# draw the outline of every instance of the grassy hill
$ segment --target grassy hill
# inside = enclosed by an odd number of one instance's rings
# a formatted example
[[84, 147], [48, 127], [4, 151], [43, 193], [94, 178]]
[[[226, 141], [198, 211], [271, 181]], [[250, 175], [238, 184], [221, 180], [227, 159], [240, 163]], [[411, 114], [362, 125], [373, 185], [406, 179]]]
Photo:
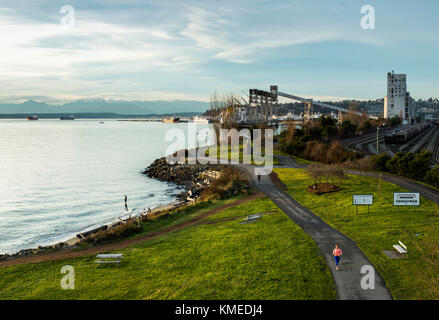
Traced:
[[[20, 265], [0, 268], [0, 299], [335, 299], [336, 295], [330, 272], [313, 241], [296, 225], [288, 218], [266, 197], [228, 208], [209, 216], [197, 225], [193, 225], [117, 251], [124, 253], [124, 259], [119, 267], [111, 266], [96, 267], [94, 255], [77, 258]], [[63, 276], [60, 272], [62, 265], [72, 265], [75, 269], [75, 290], [62, 290], [59, 282]], [[187, 221], [188, 216], [181, 212], [174, 212], [155, 224], [154, 229], [163, 229], [166, 223], [175, 224], [177, 220]], [[239, 224], [247, 214], [266, 212], [258, 222]], [[215, 202], [203, 207], [202, 211], [206, 212], [211, 207], [217, 207], [219, 203]], [[187, 214], [194, 216], [198, 214], [196, 209], [190, 209]]]

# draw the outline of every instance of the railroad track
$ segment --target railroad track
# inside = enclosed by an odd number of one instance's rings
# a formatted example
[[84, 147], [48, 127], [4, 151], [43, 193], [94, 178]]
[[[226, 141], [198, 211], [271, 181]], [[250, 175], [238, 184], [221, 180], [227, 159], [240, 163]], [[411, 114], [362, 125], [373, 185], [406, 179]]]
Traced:
[[[373, 133], [372, 134], [368, 134], [363, 136], [361, 136], [340, 142], [346, 147], [351, 148], [363, 151], [369, 153], [371, 152], [369, 148], [370, 143], [371, 144], [376, 144], [376, 135], [377, 134]], [[380, 133], [379, 136], [379, 145], [384, 144], [384, 137], [382, 133]]]
[[419, 134], [419, 136], [421, 136], [415, 144], [411, 147], [409, 151], [413, 153], [417, 153], [419, 151], [424, 148], [427, 148], [428, 143], [433, 140], [431, 139], [435, 136], [437, 129], [436, 127], [432, 127], [423, 135]]
[[437, 164], [438, 162], [439, 164], [439, 127], [436, 127], [435, 130], [434, 135], [433, 133], [432, 138], [430, 141], [427, 146], [427, 150], [431, 151], [433, 153], [432, 158], [433, 162]]
[[425, 136], [431, 134], [434, 129], [433, 127], [431, 128], [426, 130], [414, 136], [408, 140], [404, 143], [398, 146], [399, 145], [393, 145], [392, 148], [395, 152], [408, 152], [417, 149], [416, 151], [419, 151], [423, 145], [421, 142]]

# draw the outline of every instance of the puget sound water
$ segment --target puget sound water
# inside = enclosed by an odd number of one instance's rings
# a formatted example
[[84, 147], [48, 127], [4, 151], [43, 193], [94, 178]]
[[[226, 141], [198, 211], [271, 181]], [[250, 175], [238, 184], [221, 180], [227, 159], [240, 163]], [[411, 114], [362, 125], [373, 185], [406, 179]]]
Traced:
[[[128, 208], [136, 210], [141, 210], [173, 201], [179, 190], [175, 185], [154, 180], [142, 175], [141, 171], [158, 158], [164, 156], [169, 146], [174, 144], [175, 150], [187, 147], [194, 147], [189, 142], [181, 146], [164, 140], [167, 130], [178, 128], [187, 133], [188, 123], [139, 122], [110, 120], [82, 120], [66, 121], [41, 119], [37, 121], [15, 120], [0, 120], [0, 254], [17, 252], [22, 249], [51, 244], [74, 237], [78, 232], [93, 228], [116, 219], [124, 213], [124, 194], [128, 196]], [[207, 128], [208, 124], [196, 124], [197, 131]]]

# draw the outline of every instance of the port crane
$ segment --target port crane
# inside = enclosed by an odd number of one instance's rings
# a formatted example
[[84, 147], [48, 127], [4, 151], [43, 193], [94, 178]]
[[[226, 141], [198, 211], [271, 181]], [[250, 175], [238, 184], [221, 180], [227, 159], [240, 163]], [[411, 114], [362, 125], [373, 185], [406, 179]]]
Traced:
[[[274, 85], [270, 85], [270, 91], [266, 91], [255, 89], [249, 89], [249, 111], [250, 121], [264, 120], [267, 121], [272, 114], [273, 107], [277, 105], [279, 96], [297, 101], [303, 102], [305, 105], [304, 120], [310, 120], [312, 113], [312, 106], [314, 105], [345, 113], [350, 112], [358, 115], [362, 115], [361, 112], [350, 110], [319, 101], [298, 96], [278, 91], [278, 86]], [[379, 118], [368, 114], [368, 118], [376, 120]]]

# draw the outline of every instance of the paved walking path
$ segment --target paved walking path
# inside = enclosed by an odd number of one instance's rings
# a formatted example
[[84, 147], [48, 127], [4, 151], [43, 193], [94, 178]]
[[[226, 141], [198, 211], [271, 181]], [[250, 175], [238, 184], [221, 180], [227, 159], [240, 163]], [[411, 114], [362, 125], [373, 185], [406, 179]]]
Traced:
[[[251, 176], [256, 187], [265, 194], [289, 217], [305, 231], [315, 241], [326, 261], [331, 271], [334, 281], [338, 298], [344, 300], [348, 299], [355, 300], [390, 300], [392, 297], [383, 280], [377, 270], [375, 270], [375, 289], [370, 289], [366, 290], [361, 288], [361, 279], [366, 275], [361, 273], [362, 266], [372, 266], [372, 264], [362, 252], [353, 240], [328, 225], [321, 219], [306, 208], [302, 206], [288, 194], [276, 187], [268, 175], [262, 175], [259, 182], [254, 172], [254, 167], [250, 166], [244, 166]], [[341, 259], [340, 267], [340, 271], [336, 271], [334, 260], [332, 253], [335, 243], [338, 243], [344, 254]]]

